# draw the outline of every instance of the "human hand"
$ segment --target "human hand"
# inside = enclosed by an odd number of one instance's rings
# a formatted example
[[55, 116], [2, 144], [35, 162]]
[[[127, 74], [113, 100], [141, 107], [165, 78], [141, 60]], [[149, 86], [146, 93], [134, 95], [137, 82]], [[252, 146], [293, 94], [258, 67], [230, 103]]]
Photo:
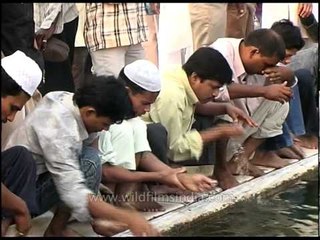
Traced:
[[209, 191], [213, 189], [218, 184], [216, 180], [211, 179], [206, 176], [202, 174], [194, 174], [180, 173], [179, 175], [178, 173], [178, 178], [181, 183], [185, 188], [186, 190], [194, 192], [200, 192]]
[[54, 24], [48, 29], [40, 29], [35, 33], [35, 37], [37, 44], [39, 50], [45, 51], [47, 43], [47, 42], [52, 36], [54, 32], [55, 28], [55, 24]]
[[286, 80], [284, 83], [280, 84], [274, 84], [266, 86], [265, 85], [264, 98], [265, 98], [269, 100], [278, 101], [282, 103], [288, 102], [292, 96], [293, 94], [291, 88], [286, 86], [287, 84]]
[[276, 84], [276, 83], [280, 84], [286, 81], [288, 82], [292, 82], [294, 78], [294, 74], [292, 70], [287, 67], [283, 66], [274, 66], [276, 67], [271, 67], [266, 69], [262, 71], [262, 73], [271, 84]]
[[313, 7], [312, 3], [298, 3], [298, 16], [304, 18], [306, 18], [310, 16], [312, 12]]
[[128, 211], [128, 216], [126, 224], [128, 224], [128, 226], [130, 230], [134, 236], [146, 236], [144, 237], [151, 236], [161, 236], [161, 235], [158, 230], [153, 227], [145, 218], [144, 216], [137, 212], [132, 210], [126, 210], [124, 211]]
[[220, 138], [227, 138], [241, 136], [243, 133], [244, 135], [244, 129], [241, 124], [237, 123], [230, 123], [226, 124], [220, 124], [210, 129], [214, 131], [220, 132]]
[[182, 190], [187, 190], [184, 185], [180, 182], [178, 178], [178, 174], [184, 173], [186, 172], [186, 168], [182, 167], [184, 168], [172, 168], [171, 170], [167, 170], [160, 172], [161, 179], [160, 177], [159, 181], [163, 184], [165, 184], [169, 186], [176, 187]]
[[243, 111], [239, 108], [236, 107], [231, 104], [227, 104], [226, 107], [226, 113], [232, 118], [234, 122], [244, 121], [247, 124], [252, 127], [257, 127], [257, 125], [255, 121]]
[[98, 234], [104, 236], [108, 236], [110, 237], [116, 234], [126, 230], [128, 229], [128, 225], [127, 224], [122, 222], [109, 220], [103, 219], [94, 219], [91, 223], [93, 230]]
[[31, 217], [27, 206], [25, 202], [21, 199], [21, 203], [14, 213], [14, 214], [13, 218], [16, 225], [16, 229], [18, 234], [18, 236], [24, 236], [28, 233], [31, 228]]

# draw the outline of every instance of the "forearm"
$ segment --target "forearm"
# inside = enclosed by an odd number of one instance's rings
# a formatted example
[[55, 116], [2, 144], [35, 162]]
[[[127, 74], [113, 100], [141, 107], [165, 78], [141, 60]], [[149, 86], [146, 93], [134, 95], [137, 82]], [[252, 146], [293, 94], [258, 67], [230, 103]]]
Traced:
[[318, 42], [319, 38], [319, 34], [318, 23], [313, 14], [311, 14], [311, 15], [305, 18], [300, 17], [300, 20], [308, 35], [314, 42]]
[[88, 208], [91, 216], [95, 219], [102, 219], [115, 220], [121, 222], [127, 222], [129, 217], [127, 212], [108, 203], [104, 201], [101, 197], [90, 194], [88, 196]]
[[1, 208], [11, 211], [15, 213], [21, 213], [25, 212], [26, 208], [26, 203], [18, 196], [13, 193], [2, 183], [1, 184]]
[[228, 88], [229, 94], [231, 99], [239, 98], [258, 97], [264, 97], [264, 86], [250, 85], [246, 85], [235, 83], [233, 83], [228, 86]]
[[206, 116], [215, 116], [222, 115], [226, 113], [226, 104], [224, 103], [219, 103], [209, 102], [204, 104], [198, 103], [196, 105], [196, 110], [195, 108], [196, 113]]
[[156, 172], [146, 172], [134, 171], [130, 171], [124, 168], [116, 166], [103, 166], [103, 173], [102, 182], [105, 183], [109, 183], [130, 182], [141, 182], [154, 181], [158, 181], [162, 178], [161, 177], [160, 173]]
[[152, 172], [156, 172], [168, 170], [171, 170], [171, 168], [167, 165], [159, 160], [152, 152], [144, 152], [142, 157], [140, 161], [139, 168], [140, 168], [146, 171]]
[[222, 131], [219, 129], [210, 128], [210, 130], [205, 130], [200, 132], [200, 135], [202, 139], [204, 144], [207, 143], [218, 140], [222, 135]]

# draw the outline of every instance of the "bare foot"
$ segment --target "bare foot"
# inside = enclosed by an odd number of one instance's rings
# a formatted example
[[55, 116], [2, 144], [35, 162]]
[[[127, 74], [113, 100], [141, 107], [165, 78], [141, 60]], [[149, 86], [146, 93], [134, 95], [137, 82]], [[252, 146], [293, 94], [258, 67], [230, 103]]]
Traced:
[[44, 237], [80, 237], [81, 235], [75, 231], [69, 228], [66, 228], [58, 232], [59, 231], [54, 231], [50, 228], [47, 228], [47, 229], [44, 234]]
[[258, 167], [254, 165], [249, 162], [248, 167], [249, 174], [250, 176], [259, 177], [263, 175], [264, 175], [264, 171], [259, 168]]
[[267, 151], [265, 152], [257, 151], [251, 161], [252, 164], [260, 166], [270, 167], [278, 169], [286, 166], [291, 164], [289, 160], [283, 159], [278, 156], [274, 151]]
[[214, 169], [214, 173], [213, 174], [216, 180], [217, 178], [218, 182], [218, 186], [224, 190], [232, 188], [239, 185], [239, 183], [229, 170], [226, 168], [224, 168], [216, 166]]
[[164, 207], [158, 203], [152, 198], [152, 194], [150, 193], [137, 192], [133, 192], [130, 194], [122, 195], [118, 195], [116, 202], [115, 200], [115, 205], [129, 209], [134, 209], [138, 211], [147, 212], [154, 212], [165, 211]]
[[156, 184], [158, 185], [150, 185], [148, 186], [151, 192], [155, 195], [171, 194], [178, 195], [184, 195], [188, 192], [182, 190], [178, 188], [172, 187], [170, 187], [166, 185], [160, 184]]
[[304, 152], [300, 147], [295, 144], [291, 145], [293, 146], [282, 148], [276, 151], [277, 155], [282, 158], [297, 159], [301, 160], [302, 159], [305, 157], [305, 153]]
[[294, 138], [295, 143], [301, 147], [304, 147], [310, 149], [318, 149], [318, 138], [317, 136], [309, 135], [304, 135], [302, 136], [298, 136]]
[[[230, 171], [233, 175], [248, 175], [252, 176], [257, 177], [264, 175], [264, 174], [263, 170], [259, 169], [259, 168], [252, 164], [247, 160], [245, 161], [248, 161], [244, 164], [243, 162], [242, 166], [238, 166], [240, 165], [236, 162], [229, 162], [228, 164]], [[242, 161], [244, 161], [243, 159]]]
[[104, 236], [112, 236], [125, 230], [128, 229], [128, 225], [124, 223], [116, 221], [106, 220], [99, 219], [98, 220], [94, 220], [91, 224], [94, 231], [98, 234]]

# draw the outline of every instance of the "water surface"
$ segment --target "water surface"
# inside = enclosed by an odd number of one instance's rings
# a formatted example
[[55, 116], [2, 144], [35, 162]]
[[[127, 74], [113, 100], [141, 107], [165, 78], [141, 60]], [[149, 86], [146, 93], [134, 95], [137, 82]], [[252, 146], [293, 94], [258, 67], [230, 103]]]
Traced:
[[180, 228], [165, 235], [176, 236], [318, 236], [319, 216], [319, 212], [318, 208], [319, 202], [319, 189], [317, 176], [308, 181], [301, 181], [282, 192], [267, 198], [259, 199], [253, 199], [249, 201], [238, 204], [226, 211], [225, 214], [215, 215], [200, 221], [192, 223], [184, 228]]

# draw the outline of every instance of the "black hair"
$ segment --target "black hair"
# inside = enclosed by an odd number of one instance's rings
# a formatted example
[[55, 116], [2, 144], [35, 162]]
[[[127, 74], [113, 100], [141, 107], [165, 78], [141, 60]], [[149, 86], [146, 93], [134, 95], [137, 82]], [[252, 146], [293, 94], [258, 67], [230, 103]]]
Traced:
[[277, 33], [271, 29], [260, 28], [249, 33], [247, 37], [246, 36], [243, 43], [247, 46], [253, 46], [257, 48], [258, 48], [262, 55], [266, 56], [267, 57], [273, 57], [275, 54], [279, 60], [283, 60], [285, 57], [285, 44], [281, 36]]
[[89, 83], [78, 89], [76, 91], [73, 97], [74, 101], [80, 109], [81, 108], [87, 106], [93, 107], [96, 111], [98, 116], [102, 116], [111, 118], [113, 122], [118, 122], [126, 119], [131, 112], [132, 108], [130, 99], [126, 88], [124, 84], [119, 81], [113, 76], [92, 76]]
[[300, 50], [305, 44], [305, 42], [302, 37], [301, 32], [299, 27], [293, 25], [293, 24], [290, 20], [286, 19], [283, 19], [272, 24], [271, 29], [278, 33], [283, 39], [285, 44], [286, 49], [295, 49]]
[[192, 54], [187, 61], [182, 67], [186, 73], [189, 78], [194, 71], [202, 80], [215, 80], [222, 84], [230, 84], [232, 80], [232, 71], [227, 61], [222, 54], [218, 51], [210, 47], [201, 47]]
[[29, 94], [24, 91], [13, 79], [9, 76], [2, 66], [1, 67], [1, 97], [12, 96], [16, 96], [20, 94], [23, 92], [29, 96]]
[[150, 92], [146, 90], [133, 82], [125, 75], [124, 71], [124, 67], [123, 67], [120, 72], [118, 78], [118, 80], [123, 82], [127, 87], [129, 87], [133, 94], [148, 92]]

